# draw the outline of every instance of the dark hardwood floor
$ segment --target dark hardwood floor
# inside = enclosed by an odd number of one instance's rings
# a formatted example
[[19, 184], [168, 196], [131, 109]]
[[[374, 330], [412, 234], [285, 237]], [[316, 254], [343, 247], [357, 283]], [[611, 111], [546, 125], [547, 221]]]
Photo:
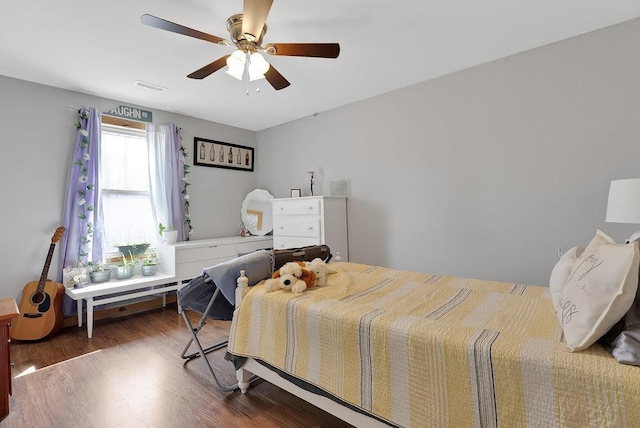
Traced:
[[[86, 328], [67, 327], [57, 336], [38, 343], [11, 342], [13, 369], [13, 394], [10, 400], [10, 414], [0, 423], [2, 427], [235, 427], [241, 426], [264, 427], [349, 427], [346, 423], [294, 396], [262, 380], [254, 382], [245, 396], [239, 392], [223, 393], [216, 388], [204, 363], [197, 359], [185, 365], [180, 355], [190, 335], [174, 304], [161, 309], [95, 322], [93, 339], [86, 338]], [[226, 338], [231, 322], [210, 320], [199, 335], [204, 345]], [[224, 349], [208, 355], [219, 373], [221, 382], [228, 384], [236, 382], [233, 366], [223, 358]], [[197, 322], [197, 314], [193, 314], [192, 322]]]

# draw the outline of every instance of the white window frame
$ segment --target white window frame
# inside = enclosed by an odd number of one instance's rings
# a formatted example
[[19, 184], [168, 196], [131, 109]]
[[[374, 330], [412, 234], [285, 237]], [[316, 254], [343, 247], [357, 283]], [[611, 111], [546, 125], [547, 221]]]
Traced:
[[[141, 138], [147, 141], [147, 133], [146, 129], [139, 129], [111, 124], [102, 122], [101, 127], [101, 134], [109, 133]], [[100, 184], [101, 199], [103, 195], [121, 195], [144, 196], [152, 197], [150, 190], [143, 191], [139, 190], [106, 189]], [[108, 248], [104, 248], [106, 262], [120, 257], [121, 254]], [[154, 250], [156, 246], [156, 242], [150, 242], [150, 249]], [[101, 161], [100, 170], [103, 166]]]

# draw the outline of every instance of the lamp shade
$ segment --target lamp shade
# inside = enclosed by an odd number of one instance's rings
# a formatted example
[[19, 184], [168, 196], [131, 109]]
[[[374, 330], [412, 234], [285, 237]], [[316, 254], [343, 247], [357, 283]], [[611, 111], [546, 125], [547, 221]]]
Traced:
[[633, 179], [629, 179], [615, 180], [611, 181], [608, 199], [606, 218], [606, 222], [619, 223], [633, 223], [640, 224], [640, 177]]
[[252, 81], [265, 78], [264, 74], [267, 72], [271, 65], [265, 60], [263, 56], [256, 52], [256, 53], [251, 54], [250, 58], [249, 67], [249, 71], [250, 81]]
[[228, 68], [229, 69], [225, 72], [238, 80], [242, 80], [245, 67], [246, 57], [245, 53], [240, 50], [236, 50], [228, 57], [226, 61]]

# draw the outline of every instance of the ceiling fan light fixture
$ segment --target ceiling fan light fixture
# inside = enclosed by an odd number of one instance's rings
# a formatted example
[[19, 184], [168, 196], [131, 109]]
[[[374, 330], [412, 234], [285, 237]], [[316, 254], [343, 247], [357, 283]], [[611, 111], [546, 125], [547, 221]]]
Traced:
[[266, 22], [273, 0], [245, 0], [242, 13], [232, 15], [227, 20], [227, 28], [231, 41], [151, 15], [145, 14], [141, 16], [141, 22], [149, 26], [220, 45], [229, 46], [235, 45], [238, 49], [231, 55], [225, 55], [189, 74], [187, 78], [200, 80], [220, 70], [227, 64], [226, 73], [243, 82], [246, 71], [246, 83], [249, 88], [249, 82], [264, 78], [276, 90], [284, 89], [290, 85], [289, 81], [264, 59], [263, 55], [257, 55], [256, 51], [265, 52], [271, 55], [294, 57], [327, 58], [338, 58], [340, 51], [339, 43], [270, 43], [263, 47], [262, 42], [267, 30]]
[[248, 71], [249, 73], [250, 81], [253, 81], [265, 78], [264, 74], [270, 69], [270, 65], [264, 58], [260, 53], [255, 52], [250, 55]]
[[236, 50], [228, 57], [226, 61], [228, 68], [226, 73], [235, 78], [241, 81], [245, 69], [246, 57], [244, 52], [240, 50]]

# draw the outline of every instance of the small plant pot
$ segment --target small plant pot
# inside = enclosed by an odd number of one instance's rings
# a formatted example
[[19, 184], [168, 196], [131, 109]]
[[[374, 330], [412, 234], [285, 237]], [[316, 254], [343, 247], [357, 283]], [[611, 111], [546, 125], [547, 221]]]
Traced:
[[89, 274], [91, 283], [101, 283], [106, 282], [110, 280], [111, 270], [112, 269], [105, 269], [98, 271], [94, 271]]
[[178, 235], [178, 231], [176, 230], [164, 230], [162, 234], [164, 242], [169, 244], [178, 242], [177, 241]]
[[144, 276], [152, 276], [156, 274], [157, 272], [157, 265], [151, 264], [153, 265], [142, 265], [141, 268], [143, 277]]
[[127, 279], [132, 277], [133, 273], [133, 266], [117, 266], [115, 269], [116, 278], [119, 279]]
[[150, 245], [151, 244], [145, 243], [130, 245], [121, 245], [117, 246], [119, 251], [126, 256], [130, 254], [134, 256], [144, 254]]

